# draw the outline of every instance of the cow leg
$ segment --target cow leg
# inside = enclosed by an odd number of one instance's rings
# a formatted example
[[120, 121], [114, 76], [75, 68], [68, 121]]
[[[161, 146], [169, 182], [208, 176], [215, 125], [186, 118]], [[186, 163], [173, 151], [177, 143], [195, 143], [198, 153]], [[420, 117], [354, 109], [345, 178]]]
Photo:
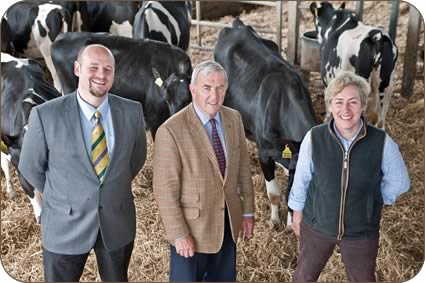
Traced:
[[366, 112], [366, 117], [368, 118], [368, 122], [376, 126], [378, 123], [379, 118], [378, 118], [380, 106], [379, 101], [379, 76], [378, 72], [374, 71], [370, 74], [369, 82], [371, 89], [371, 91], [368, 97], [368, 102]]
[[279, 215], [279, 203], [280, 199], [281, 191], [280, 187], [275, 177], [275, 162], [271, 158], [267, 158], [266, 161], [260, 158], [260, 162], [261, 168], [265, 178], [267, 194], [269, 199], [271, 203], [271, 219], [274, 224], [280, 224], [281, 222]]
[[55, 88], [61, 93], [62, 93], [62, 87], [58, 76], [52, 60], [50, 50], [51, 43], [50, 41], [48, 42], [43, 42], [40, 46], [40, 51], [45, 61], [45, 63], [51, 75], [53, 82]]
[[42, 206], [42, 193], [36, 190], [35, 189], [34, 196], [32, 199], [29, 195], [28, 197], [32, 206], [35, 218], [37, 223], [40, 224], [40, 218]]
[[37, 223], [40, 223], [40, 218], [42, 206], [42, 195], [43, 194], [38, 191], [26, 180], [22, 174], [18, 171], [18, 176], [23, 189], [27, 195], [29, 199], [32, 206], [35, 218]]
[[379, 103], [378, 122], [377, 126], [380, 128], [384, 129], [385, 127], [385, 121], [386, 115], [388, 111], [391, 98], [393, 90], [393, 86], [392, 81], [389, 86], [384, 90], [384, 93], [380, 93], [379, 96]]
[[[288, 205], [290, 191], [293, 183], [295, 173], [295, 169], [290, 169], [289, 172], [288, 181], [288, 185], [286, 193], [286, 202]], [[288, 206], [287, 225], [287, 229], [291, 230], [292, 228], [292, 220], [293, 210]]]
[[2, 152], [1, 153], [1, 167], [4, 173], [6, 182], [6, 190], [9, 198], [12, 199], [16, 196], [16, 192], [14, 189], [10, 174], [10, 169], [9, 165], [11, 156], [6, 154]]

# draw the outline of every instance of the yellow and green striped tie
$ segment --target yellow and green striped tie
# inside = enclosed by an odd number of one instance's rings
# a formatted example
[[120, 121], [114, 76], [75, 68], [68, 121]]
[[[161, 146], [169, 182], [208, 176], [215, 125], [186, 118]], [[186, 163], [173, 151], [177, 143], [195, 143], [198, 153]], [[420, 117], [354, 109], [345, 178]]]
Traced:
[[95, 169], [95, 171], [100, 181], [103, 181], [103, 179], [109, 163], [109, 156], [107, 146], [106, 138], [104, 130], [100, 121], [101, 113], [97, 110], [94, 115], [95, 117], [95, 124], [91, 136], [92, 141], [91, 152], [92, 163]]

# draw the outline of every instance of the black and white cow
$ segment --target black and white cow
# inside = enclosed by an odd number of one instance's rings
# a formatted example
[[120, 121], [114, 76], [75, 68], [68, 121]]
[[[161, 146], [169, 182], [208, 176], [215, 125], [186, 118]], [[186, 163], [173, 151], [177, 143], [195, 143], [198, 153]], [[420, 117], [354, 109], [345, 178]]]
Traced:
[[139, 9], [139, 5], [138, 1], [87, 1], [87, 7], [88, 21], [87, 30], [82, 31], [97, 32], [107, 32], [113, 34], [132, 38], [133, 34], [133, 30], [134, 18]]
[[[61, 95], [44, 78], [43, 70], [40, 64], [34, 60], [30, 59], [18, 59], [6, 53], [1, 53], [1, 139], [7, 147], [6, 151], [1, 153], [1, 164], [5, 175], [7, 191], [10, 197], [14, 197], [15, 193], [10, 176], [9, 165], [9, 161], [17, 170], [19, 163], [21, 149], [25, 132], [28, 126], [28, 119], [31, 109], [35, 106], [57, 97]], [[37, 220], [38, 222], [41, 210], [41, 200], [40, 193], [33, 188], [18, 171], [18, 176], [22, 186], [29, 197]]]
[[89, 23], [90, 15], [88, 14], [87, 1], [79, 1], [59, 0], [45, 1], [50, 2], [54, 4], [58, 4], [69, 11], [72, 21], [71, 27], [69, 28], [68, 32], [85, 31], [89, 31]]
[[84, 33], [65, 33], [52, 46], [52, 58], [63, 88], [63, 93], [68, 93], [76, 90], [78, 81], [73, 71], [73, 63], [76, 59], [78, 51], [84, 46], [93, 43], [103, 44], [111, 50], [115, 57], [116, 66], [114, 83], [111, 89], [111, 93], [133, 100], [138, 101], [143, 105], [146, 125], [154, 137], [157, 129], [168, 117], [190, 103], [191, 97], [188, 87], [192, 71], [190, 59], [184, 51], [177, 47], [161, 42], [150, 40], [134, 39], [106, 34]]
[[14, 53], [14, 50], [13, 45], [10, 39], [10, 28], [7, 21], [5, 17], [2, 17], [1, 22], [1, 52], [5, 52], [10, 54]]
[[397, 48], [389, 36], [383, 29], [365, 25], [361, 22], [349, 11], [344, 9], [346, 4], [344, 2], [339, 9], [335, 9], [330, 3], [322, 2], [319, 8], [314, 1], [309, 7], [314, 16], [314, 21], [318, 34], [318, 39], [321, 45], [320, 54], [320, 66], [322, 79], [326, 85], [333, 79], [340, 70], [351, 71], [363, 77], [370, 82], [371, 92], [366, 112], [370, 122], [376, 124], [378, 127], [385, 128], [385, 117], [389, 106], [390, 100], [393, 90], [393, 74], [398, 54]]
[[133, 38], [147, 38], [165, 42], [179, 47], [187, 52], [189, 47], [190, 39], [190, 31], [192, 15], [192, 8], [191, 1], [146, 1], [137, 13], [135, 19], [133, 33]]
[[[41, 4], [30, 2], [22, 2], [16, 3], [9, 8], [4, 15], [5, 21], [8, 27], [1, 31], [10, 34], [2, 34], [2, 38], [8, 38], [15, 54], [20, 56], [38, 59], [43, 58], [47, 67], [51, 74], [55, 86], [59, 86], [55, 70], [52, 63], [50, 53], [50, 47], [52, 43], [60, 33], [68, 32], [71, 22], [70, 12], [59, 5], [48, 3]], [[1, 50], [5, 52], [8, 50]]]
[[[292, 182], [301, 141], [309, 129], [317, 124], [317, 120], [309, 93], [300, 76], [289, 63], [282, 58], [278, 51], [277, 45], [271, 41], [263, 39], [249, 26], [244, 25], [238, 18], [234, 20], [232, 28], [224, 28], [220, 33], [214, 51], [214, 57], [225, 69], [228, 74], [229, 80], [228, 89], [224, 104], [241, 112], [247, 138], [256, 142], [258, 155], [262, 171], [266, 180], [267, 193], [272, 205], [271, 218], [274, 223], [280, 223], [278, 208], [281, 192], [280, 187], [275, 177], [275, 167], [279, 165], [289, 170], [288, 193]], [[289, 226], [292, 221], [288, 214], [287, 222]]]

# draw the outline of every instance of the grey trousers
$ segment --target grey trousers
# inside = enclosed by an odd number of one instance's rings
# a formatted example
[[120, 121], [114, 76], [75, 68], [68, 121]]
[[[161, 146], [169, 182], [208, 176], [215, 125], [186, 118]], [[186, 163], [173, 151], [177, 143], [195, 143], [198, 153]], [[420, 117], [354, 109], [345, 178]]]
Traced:
[[[104, 246], [100, 231], [99, 232], [94, 248], [100, 276], [102, 281], [111, 282], [128, 282], [127, 272], [133, 248], [134, 242], [132, 242], [123, 247], [113, 251], [108, 251]], [[88, 257], [89, 253], [74, 255], [59, 254], [51, 252], [43, 248], [44, 281], [49, 282], [75, 282], [79, 281], [84, 269], [85, 264]]]

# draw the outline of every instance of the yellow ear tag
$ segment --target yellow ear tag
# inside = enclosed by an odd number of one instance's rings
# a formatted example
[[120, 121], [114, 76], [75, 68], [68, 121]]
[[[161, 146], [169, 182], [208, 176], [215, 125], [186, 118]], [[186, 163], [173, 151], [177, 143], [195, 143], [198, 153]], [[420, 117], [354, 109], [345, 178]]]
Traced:
[[8, 149], [8, 148], [2, 140], [1, 143], [1, 151], [5, 153], [7, 153]]
[[290, 149], [288, 143], [287, 145], [286, 143], [285, 148], [282, 152], [282, 158], [285, 159], [291, 159], [292, 155], [292, 151]]
[[154, 83], [160, 87], [163, 85], [163, 81], [159, 76], [155, 81]]

